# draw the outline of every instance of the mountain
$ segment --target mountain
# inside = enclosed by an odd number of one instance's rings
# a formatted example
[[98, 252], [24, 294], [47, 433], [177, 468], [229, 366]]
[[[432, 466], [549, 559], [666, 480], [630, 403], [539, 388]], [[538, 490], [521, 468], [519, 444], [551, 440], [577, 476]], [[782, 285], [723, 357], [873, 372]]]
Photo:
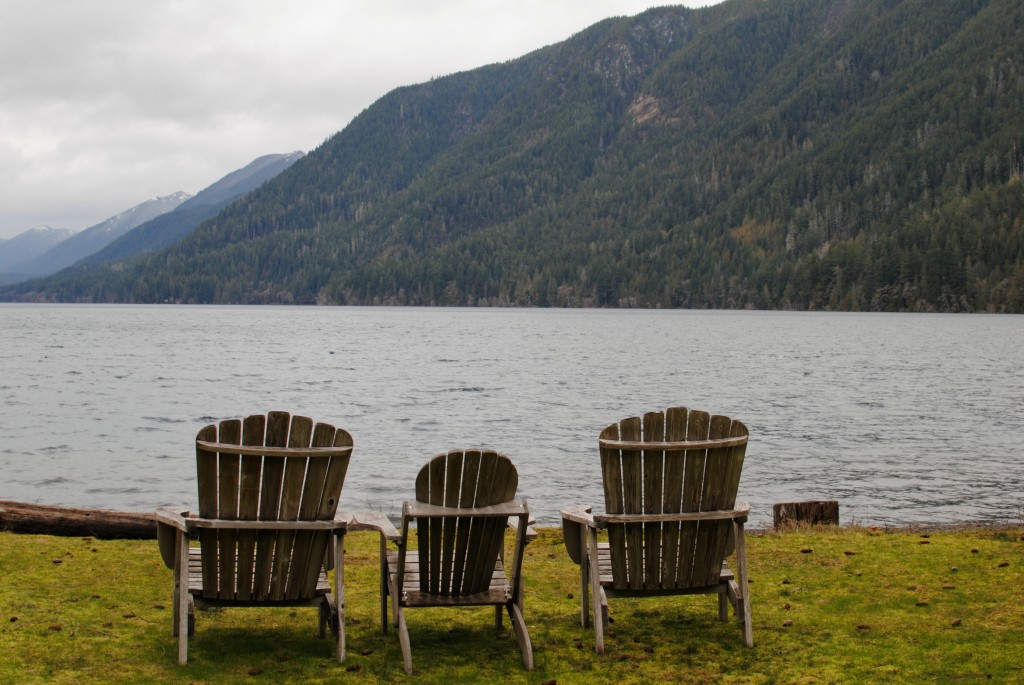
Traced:
[[297, 164], [223, 211], [173, 247], [132, 260], [77, 269], [0, 291], [2, 298], [76, 301], [763, 308], [933, 311], [1024, 311], [1024, 5], [1017, 0], [730, 0], [705, 9], [655, 8], [633, 18], [607, 19], [563, 41], [513, 60], [393, 90]]
[[259, 157], [246, 166], [230, 173], [203, 190], [185, 204], [183, 210], [199, 206], [224, 205], [245, 193], [256, 188], [285, 170], [305, 155], [301, 150], [282, 154], [270, 154]]
[[268, 181], [289, 167], [304, 156], [303, 151], [284, 154], [272, 154], [259, 157], [245, 167], [232, 172], [180, 204], [171, 212], [161, 215], [138, 227], [85, 259], [85, 263], [99, 263], [121, 260], [161, 249], [177, 242], [189, 234], [204, 221], [214, 216], [230, 202]]
[[57, 229], [46, 226], [39, 226], [26, 231], [0, 243], [0, 283], [8, 283], [21, 277], [20, 265], [34, 259], [70, 237], [75, 233], [69, 229]]
[[13, 270], [36, 276], [53, 273], [71, 265], [103, 248], [119, 237], [143, 223], [174, 209], [190, 198], [189, 194], [182, 192], [151, 199], [104, 221], [74, 234], [43, 253], [15, 266]]

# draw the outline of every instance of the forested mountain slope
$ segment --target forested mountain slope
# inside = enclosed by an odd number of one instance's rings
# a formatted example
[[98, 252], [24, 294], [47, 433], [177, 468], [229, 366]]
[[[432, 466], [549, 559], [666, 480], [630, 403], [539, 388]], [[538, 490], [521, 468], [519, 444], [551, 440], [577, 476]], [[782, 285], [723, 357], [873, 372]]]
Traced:
[[612, 18], [523, 58], [395, 90], [383, 97], [315, 151], [168, 250], [127, 262], [76, 269], [4, 294], [8, 298], [74, 301], [704, 307], [944, 311], [1024, 311], [1024, 2], [1011, 0], [729, 0], [705, 9], [659, 8], [632, 18]]

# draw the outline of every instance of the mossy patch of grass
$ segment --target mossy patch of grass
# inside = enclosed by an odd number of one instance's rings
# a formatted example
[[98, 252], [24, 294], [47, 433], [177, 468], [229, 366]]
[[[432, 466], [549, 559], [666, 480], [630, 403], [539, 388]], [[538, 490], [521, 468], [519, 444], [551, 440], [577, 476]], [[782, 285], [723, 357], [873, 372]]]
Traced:
[[[529, 548], [525, 562], [526, 612], [537, 664], [534, 672], [525, 672], [507, 617], [499, 630], [490, 609], [424, 609], [407, 611], [416, 682], [601, 683], [819, 683], [1024, 682], [1024, 603], [1017, 600], [1024, 577], [1024, 542], [1021, 529], [971, 529], [928, 533], [850, 528], [756, 533], [748, 538], [755, 648], [744, 649], [738, 624], [718, 622], [716, 599], [706, 596], [611, 599], [606, 654], [594, 654], [592, 632], [579, 626], [579, 569], [566, 557], [558, 530], [544, 530]], [[379, 625], [377, 537], [365, 532], [346, 537], [347, 659], [341, 665], [332, 658], [332, 643], [317, 638], [315, 609], [229, 609], [199, 612], [186, 667], [176, 663], [177, 642], [171, 635], [171, 572], [162, 565], [155, 542], [0, 535], [0, 682], [104, 683], [109, 682], [201, 683], [243, 682], [407, 682], [395, 631], [383, 634]]]

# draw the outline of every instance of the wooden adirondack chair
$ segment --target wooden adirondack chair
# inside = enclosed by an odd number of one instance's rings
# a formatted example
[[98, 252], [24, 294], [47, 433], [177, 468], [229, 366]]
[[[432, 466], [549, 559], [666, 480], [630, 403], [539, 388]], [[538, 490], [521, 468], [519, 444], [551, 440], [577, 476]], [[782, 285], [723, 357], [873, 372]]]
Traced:
[[[412, 658], [404, 609], [414, 607], [495, 606], [495, 624], [500, 629], [503, 609], [509, 614], [527, 671], [533, 668], [532, 646], [523, 616], [522, 562], [525, 545], [537, 535], [529, 527], [529, 511], [525, 501], [514, 497], [518, 482], [517, 470], [506, 456], [498, 452], [466, 450], [438, 454], [421, 469], [416, 480], [416, 502], [404, 502], [400, 534], [384, 515], [354, 514], [351, 529], [373, 528], [381, 531], [381, 617], [383, 631], [387, 630], [387, 603], [390, 596], [407, 674], [412, 672]], [[511, 565], [504, 565], [505, 527], [515, 531]], [[415, 523], [416, 541], [411, 549], [409, 539], [411, 525]], [[388, 552], [387, 542], [395, 542], [398, 552]]]
[[[179, 663], [187, 662], [188, 639], [194, 628], [194, 606], [311, 606], [320, 608], [320, 636], [329, 624], [336, 637], [336, 656], [340, 662], [345, 656], [344, 621], [343, 541], [348, 517], [335, 514], [353, 446], [351, 435], [342, 429], [282, 411], [212, 424], [199, 431], [196, 441], [199, 511], [198, 517], [180, 509], [162, 509], [157, 512], [159, 547], [165, 564], [174, 570], [174, 635], [179, 636]], [[333, 597], [325, 571], [333, 565], [335, 571]], [[190, 539], [199, 539], [198, 549], [189, 546]]]
[[[736, 497], [748, 436], [747, 428], [739, 421], [685, 408], [674, 408], [612, 423], [602, 431], [599, 442], [605, 495], [605, 514], [591, 514], [591, 507], [578, 505], [562, 509], [564, 539], [571, 558], [581, 566], [581, 623], [589, 627], [588, 593], [592, 596], [596, 652], [603, 653], [608, 596], [630, 596], [711, 593], [719, 594], [719, 618], [726, 621], [730, 601], [742, 625], [744, 644], [753, 647], [744, 534], [749, 505]], [[723, 562], [735, 548], [736, 576]], [[598, 530], [607, 531], [608, 542], [598, 542]]]

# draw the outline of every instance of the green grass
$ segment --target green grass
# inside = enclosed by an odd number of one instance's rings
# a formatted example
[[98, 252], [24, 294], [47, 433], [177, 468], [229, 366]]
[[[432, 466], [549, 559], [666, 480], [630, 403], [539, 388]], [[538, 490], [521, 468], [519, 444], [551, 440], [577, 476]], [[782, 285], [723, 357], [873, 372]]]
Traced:
[[565, 555], [559, 530], [545, 530], [529, 548], [525, 564], [526, 612], [537, 664], [532, 674], [524, 671], [507, 619], [499, 632], [489, 609], [424, 609], [408, 611], [415, 677], [405, 676], [396, 632], [380, 633], [376, 537], [365, 532], [347, 536], [346, 574], [348, 659], [341, 665], [332, 659], [332, 643], [317, 638], [315, 609], [233, 609], [199, 612], [187, 667], [176, 664], [177, 642], [171, 635], [171, 572], [162, 565], [155, 541], [107, 541], [0, 533], [0, 682], [107, 683], [327, 682], [560, 683], [917, 683], [1024, 682], [1024, 543], [1021, 529], [976, 529], [930, 533], [843, 528], [756, 534], [749, 537], [755, 648], [744, 649], [736, 622], [718, 623], [715, 597], [613, 599], [606, 654], [594, 654], [592, 632], [579, 626], [578, 570]]

